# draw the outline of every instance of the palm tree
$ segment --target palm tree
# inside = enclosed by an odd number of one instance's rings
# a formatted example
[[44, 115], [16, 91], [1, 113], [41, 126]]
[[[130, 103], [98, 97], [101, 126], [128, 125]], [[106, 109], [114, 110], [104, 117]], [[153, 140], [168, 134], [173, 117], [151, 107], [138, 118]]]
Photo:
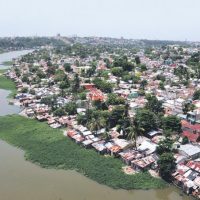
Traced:
[[103, 138], [106, 142], [107, 141], [110, 139], [110, 135], [109, 135], [108, 131], [105, 131], [102, 136], [102, 140]]
[[127, 128], [126, 127], [126, 131], [128, 131], [127, 138], [131, 140], [137, 150], [137, 139], [138, 135], [142, 135], [144, 131], [144, 129], [142, 128], [138, 128], [137, 124], [133, 122], [133, 119], [130, 120], [130, 124], [131, 126]]
[[103, 118], [99, 116], [95, 117], [94, 119], [94, 117], [89, 121], [88, 126], [90, 131], [95, 131], [96, 135], [97, 134], [98, 130], [106, 126], [106, 120]]
[[126, 131], [128, 131], [128, 135], [127, 138], [131, 140], [131, 141], [134, 145], [134, 146], [137, 150], [137, 136], [138, 132], [137, 134], [137, 129], [134, 125], [134, 127], [131, 126], [131, 127], [126, 128]]

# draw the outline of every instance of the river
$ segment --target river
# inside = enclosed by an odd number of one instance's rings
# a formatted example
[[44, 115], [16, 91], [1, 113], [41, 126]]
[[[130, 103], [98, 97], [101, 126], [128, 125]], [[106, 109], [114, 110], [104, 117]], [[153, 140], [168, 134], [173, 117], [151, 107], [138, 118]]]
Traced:
[[[76, 200], [125, 200], [189, 200], [189, 197], [180, 195], [181, 191], [172, 186], [164, 189], [154, 190], [133, 190], [129, 191], [123, 190], [115, 190], [106, 186], [97, 183], [74, 171], [68, 170], [44, 169], [25, 160], [23, 151], [0, 140], [0, 199], [5, 200]], [[9, 106], [6, 97], [10, 92], [4, 90], [0, 90], [0, 116], [8, 114], [19, 113], [19, 108], [10, 105]]]
[[6, 66], [1, 63], [8, 61], [12, 61], [12, 59], [18, 58], [18, 57], [26, 54], [32, 52], [32, 50], [24, 50], [20, 51], [13, 51], [0, 54], [0, 69], [4, 69], [9, 67], [11, 66]]
[[6, 90], [0, 89], [0, 116], [4, 116], [10, 114], [15, 114], [19, 113], [21, 109], [20, 108], [20, 107], [13, 105], [9, 105], [7, 97], [8, 96], [10, 92]]

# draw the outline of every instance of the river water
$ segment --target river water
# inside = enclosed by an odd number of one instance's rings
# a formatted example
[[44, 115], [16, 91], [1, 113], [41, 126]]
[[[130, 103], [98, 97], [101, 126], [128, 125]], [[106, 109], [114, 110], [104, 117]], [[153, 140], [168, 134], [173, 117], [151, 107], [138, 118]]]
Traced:
[[[159, 190], [133, 190], [129, 191], [123, 190], [115, 190], [106, 186], [97, 183], [74, 171], [68, 170], [44, 169], [24, 159], [24, 152], [0, 140], [0, 199], [5, 200], [103, 200], [150, 200], [189, 200], [189, 197], [180, 195], [181, 191], [172, 186]], [[6, 98], [9, 92], [4, 90], [0, 90], [0, 116], [8, 114], [19, 113], [19, 108], [9, 105]]]
[[3, 62], [8, 61], [12, 61], [12, 59], [18, 58], [18, 57], [26, 54], [32, 52], [32, 50], [24, 50], [20, 51], [13, 51], [0, 54], [0, 69], [4, 69], [9, 67], [11, 66], [6, 66], [2, 64]]
[[7, 97], [8, 96], [10, 92], [2, 89], [0, 89], [0, 116], [2, 116], [10, 114], [14, 114], [19, 113], [21, 109], [20, 108], [20, 107], [13, 105], [9, 105]]

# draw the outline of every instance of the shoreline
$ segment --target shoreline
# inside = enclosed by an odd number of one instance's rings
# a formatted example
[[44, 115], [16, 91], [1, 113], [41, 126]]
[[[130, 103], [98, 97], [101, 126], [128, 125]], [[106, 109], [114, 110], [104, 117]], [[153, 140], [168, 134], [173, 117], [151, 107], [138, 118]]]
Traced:
[[[95, 178], [96, 174], [94, 177], [87, 174], [90, 174], [89, 169], [86, 169], [86, 171], [82, 171], [82, 166], [78, 169], [77, 167], [73, 167], [65, 168], [65, 164], [63, 167], [62, 165], [64, 164], [58, 165], [60, 166], [42, 164], [42, 163], [36, 161], [37, 159], [38, 158], [31, 159], [28, 155], [30, 154], [25, 150], [27, 149], [21, 148], [24, 144], [20, 144], [16, 145], [15, 143], [8, 141], [10, 140], [3, 139], [5, 141], [14, 146], [16, 146], [24, 151], [25, 153], [24, 157], [31, 162], [36, 164], [44, 168], [50, 169], [48, 168], [63, 169], [65, 170], [70, 169], [75, 170], [80, 173], [89, 178], [101, 184], [103, 184], [116, 189], [123, 189], [127, 190], [134, 189], [145, 189], [143, 190], [150, 189], [157, 189], [164, 188], [167, 184], [161, 179], [155, 178], [150, 175], [151, 174], [145, 173], [139, 173], [139, 178], [138, 175], [127, 175], [123, 172], [122, 172], [122, 168], [123, 164], [121, 160], [113, 158], [109, 158], [112, 160], [117, 162], [121, 165], [119, 169], [118, 168], [118, 173], [122, 173], [122, 177], [123, 176], [125, 177], [129, 177], [133, 176], [133, 180], [138, 177], [140, 182], [145, 179], [144, 185], [140, 184], [139, 183], [140, 186], [133, 187], [129, 186], [124, 187], [117, 186], [122, 184], [119, 180], [117, 184], [107, 184], [107, 180], [101, 181], [95, 180]], [[44, 128], [47, 129], [51, 129], [49, 130], [56, 133], [54, 133], [55, 135], [58, 131], [62, 138], [70, 142], [72, 146], [74, 146], [70, 149], [73, 150], [73, 148], [79, 148], [81, 152], [83, 151], [90, 152], [92, 151], [94, 155], [97, 160], [105, 159], [105, 157], [101, 155], [99, 155], [93, 150], [84, 149], [84, 148], [76, 144], [68, 138], [63, 136], [62, 131], [63, 130], [56, 129], [56, 130], [51, 128], [44, 123], [39, 122], [33, 119], [26, 118], [19, 113], [20, 114], [9, 116], [9, 117], [18, 119], [18, 116], [21, 120], [19, 121], [23, 121], [30, 120], [37, 124], [33, 129], [37, 129], [37, 126], [43, 125], [48, 127]], [[0, 117], [0, 121], [3, 119], [7, 119], [7, 116], [2, 116], [4, 117]], [[11, 92], [7, 98], [11, 97], [9, 96], [16, 90], [11, 90]], [[8, 82], [12, 82], [13, 84], [12, 80], [8, 79], [5, 77]], [[17, 122], [15, 129], [18, 129], [18, 124]], [[8, 133], [9, 131], [9, 124], [7, 127]], [[154, 186], [154, 181], [158, 182]], [[13, 124], [15, 120], [10, 123]], [[2, 139], [1, 134], [0, 133], [0, 138]], [[7, 91], [8, 89], [3, 88]], [[0, 83], [0, 87], [1, 89], [1, 85]], [[24, 128], [21, 128], [24, 130], [25, 126]], [[108, 164], [110, 165], [112, 162]], [[1, 121], [0, 126], [2, 123]], [[69, 158], [72, 159], [74, 158]]]
[[[44, 123], [39, 122], [33, 119], [26, 118], [20, 114], [0, 117], [0, 139], [2, 139], [12, 145], [17, 147], [21, 149], [25, 152], [24, 157], [31, 162], [40, 166], [47, 169], [51, 168], [69, 170], [74, 170], [95, 181], [101, 184], [106, 185], [112, 188], [117, 189], [123, 189], [127, 190], [136, 189], [160, 189], [165, 187], [166, 183], [161, 179], [156, 178], [152, 177], [149, 173], [141, 173], [134, 175], [126, 175], [123, 171], [122, 173], [122, 168], [123, 164], [121, 160], [113, 158], [108, 158], [109, 162], [107, 163], [107, 158], [104, 156], [99, 155], [93, 150], [84, 149], [84, 148], [78, 145], [72, 141], [68, 138], [63, 136], [62, 131], [58, 129], [53, 129], [48, 126]], [[14, 136], [16, 131], [20, 128], [22, 132], [26, 129], [26, 122], [31, 123], [31, 122], [35, 124], [34, 129], [39, 129], [36, 127], [40, 126], [45, 126], [44, 130], [48, 130], [54, 134], [58, 135], [68, 142], [69, 142], [72, 147], [68, 150], [68, 145], [66, 145], [67, 151], [71, 151], [71, 156], [73, 153], [73, 149], [78, 149], [81, 158], [86, 156], [83, 156], [91, 153], [95, 158], [91, 158], [87, 161], [91, 163], [94, 159], [98, 162], [97, 166], [101, 165], [102, 158], [107, 165], [112, 165], [116, 162], [119, 167], [114, 170], [116, 174], [111, 176], [107, 175], [110, 179], [114, 177], [115, 181], [110, 183], [105, 176], [101, 181], [101, 177], [107, 173], [104, 172], [105, 166], [102, 167], [98, 170], [102, 170], [101, 173], [96, 172], [92, 172], [87, 166], [84, 171], [82, 165], [79, 160], [75, 162], [76, 156], [70, 157], [71, 162], [73, 162], [75, 166], [69, 166], [65, 163], [61, 163], [58, 165], [51, 164], [49, 165], [43, 163], [43, 159], [38, 162], [37, 156], [33, 158], [30, 155], [34, 154], [34, 151], [30, 153], [26, 148], [27, 147], [23, 148], [23, 140], [18, 143], [7, 138], [2, 137], [2, 132], [3, 132], [1, 125], [5, 123], [9, 122], [9, 120], [13, 121], [9, 123], [5, 126], [9, 134], [12, 131], [9, 124], [15, 124], [14, 130]], [[5, 87], [1, 89], [3, 89], [12, 91], [7, 98], [9, 98], [11, 94], [17, 90], [13, 87]], [[13, 81], [4, 77], [4, 81], [14, 84]], [[19, 124], [23, 120], [23, 128], [21, 123], [19, 127]], [[117, 177], [123, 177], [123, 181]], [[130, 184], [126, 185], [127, 178], [129, 183]], [[19, 120], [19, 123], [16, 124], [14, 123]], [[80, 167], [77, 167], [77, 163], [79, 163]], [[106, 169], [111, 170], [111, 174], [114, 169]], [[1, 70], [3, 73], [7, 70]], [[85, 161], [83, 159], [83, 166]], [[0, 83], [0, 89], [2, 86]], [[45, 140], [41, 142], [45, 142], [46, 138]], [[84, 152], [84, 155], [81, 153]], [[115, 168], [115, 166], [112, 167]]]
[[13, 98], [17, 91], [16, 86], [13, 81], [9, 79], [3, 75], [8, 69], [0, 69], [0, 89], [9, 90], [10, 92], [10, 93], [7, 98], [9, 99], [13, 99]]
[[0, 138], [12, 145], [16, 146], [25, 151], [25, 158], [33, 163], [38, 164], [42, 167], [69, 170], [67, 169], [74, 170], [95, 181], [101, 184], [103, 184], [115, 189], [123, 189], [127, 190], [136, 189], [159, 189], [163, 188], [167, 185], [163, 180], [152, 177], [148, 172], [131, 175], [127, 175], [121, 170], [123, 165], [121, 160], [110, 157], [101, 156], [93, 150], [85, 149], [75, 143], [68, 138], [63, 136], [62, 131], [57, 129], [53, 129], [47, 126], [47, 124], [43, 123], [17, 115], [11, 115], [9, 116], [0, 117]]
[[[122, 170], [123, 164], [121, 160], [113, 158], [109, 158], [112, 160], [109, 164], [109, 166], [113, 162], [118, 162], [118, 164], [121, 167], [117, 169], [117, 173], [121, 174], [120, 176], [124, 177], [123, 183], [124, 181], [125, 185], [121, 182], [121, 178], [120, 177], [119, 181], [115, 181], [115, 183], [108, 183], [109, 180], [105, 177], [104, 176], [105, 180], [100, 180], [102, 176], [101, 173], [105, 175], [104, 170], [99, 174], [97, 174], [101, 176], [97, 180], [94, 175], [90, 175], [90, 170], [86, 168], [84, 172], [82, 168], [83, 167], [77, 168], [76, 166], [76, 162], [75, 165], [65, 168], [65, 165], [62, 167], [63, 164], [57, 166], [53, 165], [54, 166], [48, 165], [43, 165], [41, 161], [41, 163], [35, 162], [36, 158], [32, 159], [28, 156], [30, 154], [25, 150], [27, 149], [21, 149], [25, 151], [25, 155], [24, 157], [29, 160], [33, 163], [39, 164], [41, 167], [48, 168], [64, 169], [65, 170], [70, 169], [75, 170], [80, 173], [87, 177], [88, 177], [97, 182], [108, 186], [112, 188], [119, 189], [123, 189], [127, 190], [134, 189], [158, 189], [162, 188], [166, 186], [166, 184], [163, 179], [153, 177], [149, 173], [143, 172], [136, 174], [132, 175], [128, 175], [123, 172]], [[80, 148], [80, 151], [87, 151], [85, 152], [91, 151], [93, 152], [96, 159], [100, 161], [101, 159], [105, 159], [105, 157], [100, 155], [93, 150], [84, 149], [84, 148], [76, 144], [68, 138], [63, 136], [62, 131], [58, 130], [55, 130], [51, 128], [44, 123], [39, 122], [33, 119], [29, 119], [19, 114], [17, 115], [12, 115], [10, 116], [17, 119], [17, 116], [23, 121], [30, 120], [34, 121], [33, 122], [33, 123], [38, 122], [34, 129], [37, 129], [37, 125], [44, 124], [48, 127], [44, 129], [49, 129], [53, 132], [60, 132], [63, 137], [62, 139], [65, 139], [69, 141], [73, 146], [71, 150], [73, 150], [73, 148]], [[6, 77], [2, 75], [0, 77], [3, 81], [0, 82], [0, 88], [2, 89], [9, 90], [12, 92], [7, 96], [8, 100], [9, 98], [13, 99], [13, 94], [17, 91], [14, 82]], [[126, 185], [126, 179], [129, 179], [129, 181], [135, 183], [131, 186]], [[8, 69], [6, 69], [0, 70], [1, 74], [5, 73]], [[5, 118], [6, 121], [7, 119], [5, 115], [4, 117], [0, 117], [0, 121]], [[5, 141], [10, 143], [12, 145], [16, 146], [15, 143], [10, 142], [6, 140]], [[17, 147], [21, 148], [24, 144], [21, 144]], [[17, 127], [16, 125], [15, 130], [18, 129], [18, 125]], [[116, 174], [116, 178], [120, 175]], [[102, 167], [103, 170], [106, 167]], [[1, 124], [0, 122], [0, 126], [1, 128]], [[1, 134], [0, 132], [0, 136], [1, 138]], [[98, 166], [100, 163], [96, 165]], [[72, 159], [73, 161], [73, 158], [69, 158]], [[3, 86], [4, 88], [1, 87]], [[130, 177], [132, 178], [127, 178]]]

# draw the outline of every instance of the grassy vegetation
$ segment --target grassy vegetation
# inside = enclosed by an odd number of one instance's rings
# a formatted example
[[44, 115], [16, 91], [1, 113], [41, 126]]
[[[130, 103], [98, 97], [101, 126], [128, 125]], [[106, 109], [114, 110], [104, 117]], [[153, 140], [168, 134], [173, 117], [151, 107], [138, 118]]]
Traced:
[[6, 72], [7, 69], [0, 69], [0, 75]]
[[13, 65], [13, 61], [6, 61], [2, 63], [2, 65], [9, 66]]
[[10, 116], [0, 117], [0, 139], [7, 141], [9, 143], [21, 148], [26, 152], [25, 157], [29, 160], [42, 166], [43, 167], [50, 168], [73, 169], [98, 182], [114, 188], [133, 189], [141, 189], [160, 188], [165, 186], [165, 184], [162, 180], [151, 177], [148, 173], [141, 173], [134, 175], [125, 175], [121, 170], [123, 164], [120, 160], [115, 158], [102, 156], [98, 154], [93, 150], [85, 149], [76, 144], [68, 138], [62, 135], [61, 131], [57, 129], [51, 129], [47, 124], [39, 122], [35, 120], [29, 119], [16, 115], [12, 115]]
[[0, 89], [10, 90], [11, 92], [9, 96], [8, 96], [9, 98], [13, 97], [16, 93], [16, 87], [13, 81], [4, 76], [3, 77], [3, 73], [7, 70], [3, 69], [5, 70], [0, 70]]
[[0, 49], [0, 54], [4, 53], [5, 51], [2, 49]]

